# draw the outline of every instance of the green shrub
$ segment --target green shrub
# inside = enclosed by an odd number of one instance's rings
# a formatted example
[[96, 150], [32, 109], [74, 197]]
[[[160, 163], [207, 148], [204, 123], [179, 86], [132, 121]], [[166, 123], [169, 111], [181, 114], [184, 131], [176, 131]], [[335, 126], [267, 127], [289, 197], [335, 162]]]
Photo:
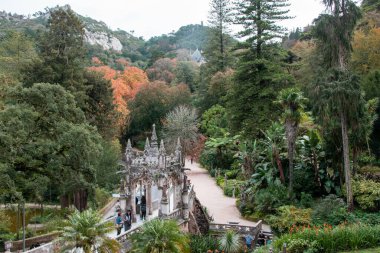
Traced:
[[255, 195], [254, 199], [254, 203], [255, 211], [257, 211], [265, 213], [272, 213], [280, 206], [288, 204], [289, 202], [287, 194], [287, 188], [284, 186], [280, 184], [273, 184], [268, 187], [263, 189], [260, 189]]
[[353, 180], [352, 181], [352, 188], [354, 199], [359, 205], [361, 209], [368, 210], [377, 210], [379, 209], [380, 199], [380, 182], [376, 182], [372, 180], [363, 179], [358, 177]]
[[216, 238], [210, 235], [205, 235], [207, 236], [201, 235], [191, 235], [190, 240], [190, 246], [191, 252], [197, 253], [201, 252], [204, 253], [208, 251], [209, 250], [214, 250], [219, 248], [218, 241]]
[[240, 170], [235, 169], [233, 170], [226, 171], [226, 173], [227, 179], [236, 179], [240, 171]]
[[111, 196], [111, 194], [105, 190], [101, 188], [96, 188], [95, 191], [95, 198], [96, 204], [98, 208], [101, 208], [107, 204]]
[[233, 179], [227, 181], [227, 185], [223, 190], [225, 195], [231, 197], [233, 196], [233, 192], [235, 189], [235, 197], [239, 196], [240, 194], [240, 189], [242, 185], [244, 182]]
[[369, 213], [358, 210], [353, 213], [354, 219], [355, 222], [359, 222], [370, 225], [380, 225], [380, 214], [379, 212], [373, 213]]
[[317, 242], [315, 241], [311, 241], [300, 238], [296, 238], [296, 239], [290, 241], [288, 246], [287, 247], [287, 252], [292, 253], [316, 253], [320, 251], [320, 248]]
[[328, 195], [314, 206], [312, 214], [313, 224], [322, 224], [327, 223], [333, 225], [337, 225], [347, 220], [350, 220], [350, 215], [347, 211], [346, 205], [344, 201], [340, 198], [335, 195]]
[[276, 215], [269, 216], [269, 223], [274, 231], [281, 233], [285, 233], [289, 231], [292, 226], [305, 226], [310, 225], [312, 220], [311, 215], [312, 209], [301, 209], [294, 206], [282, 206], [278, 208]]
[[200, 164], [205, 168], [209, 170], [213, 168], [216, 168], [218, 163], [217, 160], [218, 159], [216, 151], [214, 149], [204, 148], [202, 152], [201, 153], [199, 160]]
[[314, 201], [311, 195], [312, 194], [304, 193], [306, 192], [301, 192], [300, 202], [299, 203], [301, 207], [306, 208], [310, 208], [312, 205]]
[[362, 249], [374, 247], [378, 247], [380, 244], [380, 225], [372, 226], [361, 224], [354, 224], [349, 226], [345, 226], [341, 225], [334, 228], [328, 226], [300, 229], [297, 233], [286, 234], [277, 239], [274, 243], [274, 247], [279, 251], [284, 243], [288, 245], [294, 240], [301, 239], [313, 242], [314, 240], [320, 249], [320, 252], [324, 252], [328, 253], [352, 250]]
[[266, 246], [262, 246], [257, 248], [252, 252], [255, 253], [266, 253], [270, 252], [270, 247], [272, 246], [268, 245], [264, 245]]

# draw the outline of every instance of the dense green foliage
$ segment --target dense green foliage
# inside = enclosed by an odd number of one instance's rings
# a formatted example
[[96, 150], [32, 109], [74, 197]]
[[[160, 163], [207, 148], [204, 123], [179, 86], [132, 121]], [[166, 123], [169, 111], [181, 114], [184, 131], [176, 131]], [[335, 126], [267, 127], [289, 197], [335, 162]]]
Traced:
[[107, 234], [111, 232], [114, 228], [112, 223], [102, 223], [100, 215], [96, 211], [89, 209], [81, 213], [77, 211], [70, 215], [62, 227], [62, 234], [59, 239], [60, 245], [62, 251], [80, 248], [86, 253], [97, 251], [100, 252], [111, 252], [113, 253], [120, 252], [121, 245], [115, 240], [108, 237]]
[[[326, 226], [311, 228], [298, 227], [299, 230], [294, 233], [285, 235], [276, 240], [274, 244], [275, 248], [280, 251], [284, 242], [291, 245], [296, 243], [295, 240], [304, 240], [308, 244], [305, 250], [311, 247], [318, 249], [312, 252], [335, 252], [367, 248], [375, 247], [379, 245], [379, 240], [380, 226], [371, 226], [360, 224], [348, 226], [341, 226], [333, 228]], [[293, 252], [299, 252], [298, 250]]]
[[133, 247], [132, 252], [154, 253], [155, 252], [182, 253], [190, 252], [187, 236], [180, 232], [179, 228], [175, 220], [166, 220], [154, 219], [144, 224], [141, 232], [136, 233], [131, 236], [131, 240]]

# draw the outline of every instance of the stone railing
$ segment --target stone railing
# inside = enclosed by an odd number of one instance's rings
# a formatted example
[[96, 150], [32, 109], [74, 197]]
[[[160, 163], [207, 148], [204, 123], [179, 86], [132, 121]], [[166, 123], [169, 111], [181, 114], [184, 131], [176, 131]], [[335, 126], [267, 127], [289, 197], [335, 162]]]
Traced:
[[50, 242], [48, 243], [41, 245], [43, 246], [37, 247], [26, 251], [24, 252], [31, 253], [54, 253], [55, 251], [55, 246], [54, 242]]
[[172, 212], [168, 214], [165, 218], [170, 219], [178, 219], [182, 218], [182, 210], [183, 209], [179, 208], [172, 211]]
[[[26, 239], [25, 242], [26, 249], [27, 248], [29, 248], [34, 245], [39, 245], [43, 244], [45, 245], [49, 243], [59, 236], [60, 233], [58, 232], [54, 232], [48, 234], [34, 237]], [[17, 241], [13, 241], [11, 251], [17, 251], [22, 249], [23, 242], [21, 240]]]
[[241, 234], [250, 234], [254, 236], [258, 235], [262, 229], [262, 221], [260, 220], [254, 225], [256, 226], [247, 226], [235, 224], [220, 224], [212, 223], [209, 225], [209, 229], [213, 232], [224, 232], [228, 230], [233, 230]]
[[142, 228], [142, 224], [132, 229], [128, 230], [123, 233], [122, 233], [115, 238], [115, 240], [116, 240], [121, 243], [126, 242], [129, 237], [134, 234], [140, 232]]

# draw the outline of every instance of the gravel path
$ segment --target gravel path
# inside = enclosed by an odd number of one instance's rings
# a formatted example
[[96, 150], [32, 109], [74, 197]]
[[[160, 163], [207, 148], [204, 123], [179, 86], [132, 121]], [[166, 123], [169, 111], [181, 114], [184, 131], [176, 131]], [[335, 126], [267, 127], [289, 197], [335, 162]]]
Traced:
[[[214, 219], [214, 223], [219, 223], [226, 224], [229, 222], [239, 222], [240, 225], [254, 226], [257, 223], [250, 221], [246, 220], [242, 218], [238, 209], [236, 206], [236, 199], [231, 197], [225, 196], [222, 189], [218, 186], [213, 178], [208, 174], [207, 170], [201, 168], [199, 164], [194, 162], [192, 164], [187, 159], [185, 167], [191, 170], [186, 172], [191, 182], [194, 186], [194, 190], [198, 199], [200, 200], [201, 204], [207, 208], [208, 212]], [[263, 224], [263, 231], [270, 231], [270, 226]]]

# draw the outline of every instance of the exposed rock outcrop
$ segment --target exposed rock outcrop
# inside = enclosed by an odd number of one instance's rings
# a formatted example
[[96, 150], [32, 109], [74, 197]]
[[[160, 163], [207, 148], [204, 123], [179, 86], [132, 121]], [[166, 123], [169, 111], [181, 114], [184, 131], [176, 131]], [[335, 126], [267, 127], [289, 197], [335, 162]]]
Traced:
[[124, 48], [123, 47], [119, 39], [108, 34], [104, 32], [91, 32], [86, 29], [85, 30], [85, 41], [91, 45], [100, 45], [105, 50], [109, 50], [120, 51]]

